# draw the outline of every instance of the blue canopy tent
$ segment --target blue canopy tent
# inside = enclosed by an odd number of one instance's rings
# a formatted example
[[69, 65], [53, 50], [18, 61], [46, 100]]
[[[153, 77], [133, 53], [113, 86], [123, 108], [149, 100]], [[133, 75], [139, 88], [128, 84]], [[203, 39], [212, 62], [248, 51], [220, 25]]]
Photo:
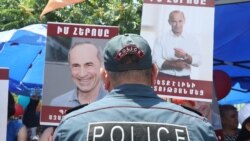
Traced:
[[35, 90], [41, 90], [42, 86], [44, 70], [45, 56], [45, 47], [47, 30], [46, 25], [40, 24], [33, 24], [35, 25], [30, 25], [20, 29], [1, 32], [0, 33], [0, 67], [6, 67], [10, 69], [9, 77], [10, 83], [9, 88], [11, 92], [17, 93], [23, 95], [29, 95]]
[[220, 5], [215, 5], [215, 19], [214, 42], [214, 70], [221, 70], [227, 73], [231, 77], [233, 87], [229, 93], [226, 97], [219, 101], [220, 104], [231, 104], [246, 103], [250, 102], [250, 41], [250, 2], [241, 2], [237, 1], [237, 3], [233, 3]]

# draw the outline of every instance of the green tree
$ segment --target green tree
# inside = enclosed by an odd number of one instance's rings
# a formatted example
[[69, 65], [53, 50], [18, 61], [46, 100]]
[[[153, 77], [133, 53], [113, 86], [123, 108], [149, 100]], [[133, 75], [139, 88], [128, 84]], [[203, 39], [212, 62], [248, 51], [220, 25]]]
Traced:
[[142, 0], [85, 0], [84, 2], [68, 6], [62, 9], [57, 10], [49, 13], [45, 15], [40, 22], [39, 16], [43, 9], [47, 3], [47, 0], [2, 0], [0, 7], [0, 16], [5, 18], [0, 19], [0, 31], [7, 30], [14, 28], [20, 28], [27, 25], [36, 23], [59, 22], [73, 23], [90, 24], [105, 25], [120, 26], [120, 33], [139, 33], [140, 31], [141, 16], [142, 10]]
[[[30, 24], [41, 23], [41, 22], [38, 18], [40, 12], [45, 5], [45, 0], [0, 0], [0, 18], [1, 16], [0, 23], [0, 29], [1, 31], [8, 30], [15, 28], [20, 28]], [[40, 1], [44, 2], [42, 3], [44, 4], [40, 4]]]

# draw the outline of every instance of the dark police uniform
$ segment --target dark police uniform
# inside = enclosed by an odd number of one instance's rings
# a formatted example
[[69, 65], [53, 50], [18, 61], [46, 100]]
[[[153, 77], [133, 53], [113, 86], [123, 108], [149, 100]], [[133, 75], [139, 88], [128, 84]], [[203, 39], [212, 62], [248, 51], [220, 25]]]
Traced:
[[55, 131], [54, 138], [55, 141], [217, 141], [216, 136], [212, 127], [206, 119], [177, 105], [164, 101], [156, 95], [152, 88], [148, 86], [139, 84], [124, 84], [114, 89], [102, 99], [83, 108], [73, 112], [65, 116], [60, 124]]

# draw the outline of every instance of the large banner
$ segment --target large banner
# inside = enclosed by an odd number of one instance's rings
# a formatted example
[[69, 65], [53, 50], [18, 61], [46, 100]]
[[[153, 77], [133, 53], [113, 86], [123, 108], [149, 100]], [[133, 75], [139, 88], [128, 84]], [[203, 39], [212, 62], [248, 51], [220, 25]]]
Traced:
[[[48, 23], [47, 32], [46, 56], [45, 73], [43, 91], [42, 107], [40, 121], [41, 125], [58, 125], [58, 124], [67, 110], [77, 106], [81, 105], [81, 103], [87, 104], [92, 101], [90, 96], [90, 102], [83, 102], [80, 97], [85, 95], [79, 95], [78, 90], [91, 91], [97, 87], [101, 89], [99, 78], [100, 68], [97, 68], [96, 64], [102, 64], [102, 59], [96, 59], [99, 54], [92, 54], [93, 50], [92, 45], [100, 53], [102, 53], [102, 50], [108, 40], [117, 35], [118, 35], [118, 27], [114, 26], [85, 25], [83, 24], [55, 23]], [[84, 46], [84, 48], [79, 51], [72, 50], [69, 57], [68, 53], [71, 48], [80, 48], [77, 46]], [[85, 48], [85, 44], [88, 44]], [[69, 66], [69, 61], [71, 62]]]
[[[213, 107], [217, 100], [213, 96], [214, 91], [213, 88], [213, 49], [214, 17], [214, 0], [144, 0], [141, 27], [141, 34], [149, 43], [153, 51], [153, 60], [156, 64], [159, 70], [159, 72], [154, 89], [159, 96], [166, 100], [186, 107], [195, 111], [199, 114], [207, 118], [215, 128], [217, 130], [221, 129], [221, 125], [218, 110], [218, 106]], [[221, 138], [221, 134], [218, 134], [218, 139]]]
[[6, 140], [7, 130], [7, 121], [8, 105], [8, 98], [9, 82], [9, 69], [5, 68], [0, 68], [0, 91], [1, 95], [0, 102], [0, 112], [1, 110], [0, 119], [1, 119], [0, 122], [0, 134], [1, 132], [0, 139], [1, 141], [5, 141]]

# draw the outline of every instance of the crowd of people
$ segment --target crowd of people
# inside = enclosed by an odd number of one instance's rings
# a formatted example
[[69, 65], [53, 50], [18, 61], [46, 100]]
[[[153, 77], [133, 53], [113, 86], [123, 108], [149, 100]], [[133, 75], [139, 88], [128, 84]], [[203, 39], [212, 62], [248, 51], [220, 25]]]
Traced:
[[[169, 140], [214, 141], [218, 141], [213, 127], [211, 123], [201, 114], [179, 105], [164, 100], [156, 95], [152, 87], [158, 74], [158, 66], [153, 62], [151, 48], [146, 40], [139, 35], [133, 34], [125, 34], [113, 37], [106, 45], [104, 49], [103, 61], [96, 59], [98, 66], [96, 69], [95, 64], [90, 61], [84, 62], [78, 62], [76, 58], [80, 56], [84, 45], [89, 51], [93, 51], [97, 57], [99, 52], [90, 43], [84, 44], [79, 44], [70, 49], [69, 54], [69, 63], [72, 70], [72, 75], [76, 85], [76, 90], [72, 93], [77, 98], [84, 96], [89, 99], [79, 99], [75, 108], [69, 110], [60, 122], [58, 126], [54, 128], [47, 126], [41, 126], [39, 122], [39, 115], [36, 111], [39, 99], [39, 95], [33, 95], [27, 107], [21, 120], [12, 118], [15, 108], [13, 107], [14, 101], [12, 94], [9, 94], [9, 99], [8, 128], [7, 141], [22, 141], [33, 140], [47, 141], [96, 140], [100, 140], [104, 141], [109, 140]], [[224, 137], [225, 141], [250, 141], [250, 105], [246, 104], [239, 112], [233, 105], [219, 105]], [[85, 67], [93, 67], [101, 74], [93, 74], [85, 73]], [[100, 89], [95, 87], [97, 85], [103, 85], [108, 94], [100, 97]], [[94, 95], [79, 95], [87, 92]], [[239, 123], [243, 126], [240, 130], [238, 127]], [[74, 58], [73, 53], [79, 54]], [[89, 92], [93, 90], [94, 94]]]

